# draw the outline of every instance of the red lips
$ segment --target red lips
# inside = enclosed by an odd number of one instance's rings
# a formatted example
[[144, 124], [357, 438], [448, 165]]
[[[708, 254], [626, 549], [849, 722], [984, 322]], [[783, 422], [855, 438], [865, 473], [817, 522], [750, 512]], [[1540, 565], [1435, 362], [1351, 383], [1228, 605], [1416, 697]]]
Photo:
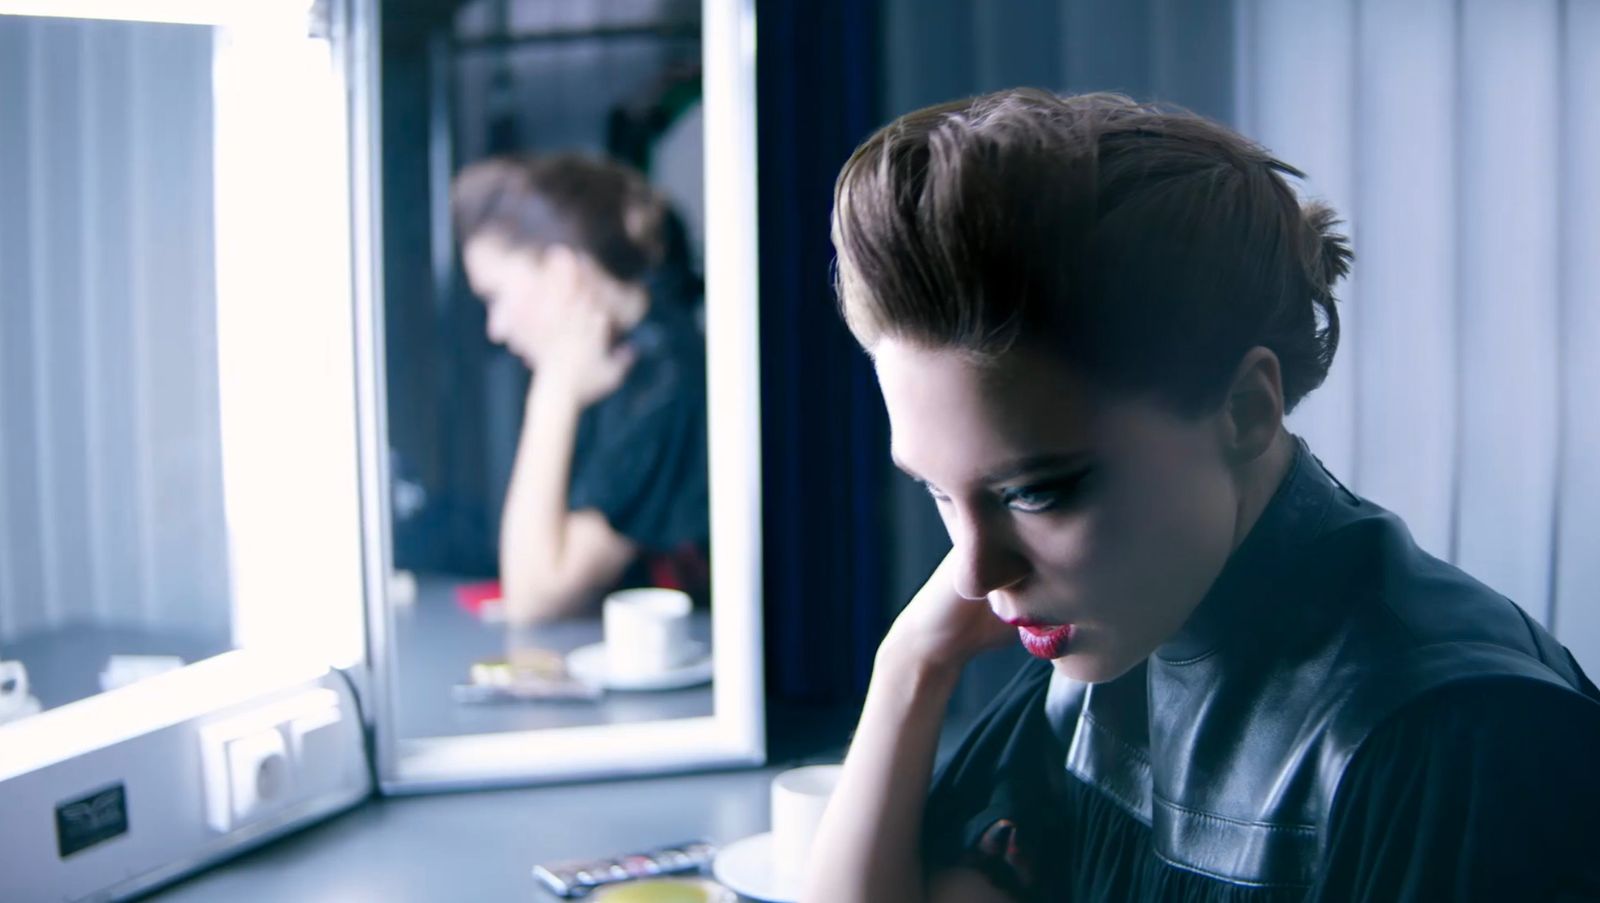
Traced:
[[1051, 660], [1064, 656], [1068, 651], [1074, 630], [1073, 625], [1046, 625], [1033, 621], [1023, 620], [1015, 623], [1022, 644], [1029, 653], [1042, 659]]
[[1072, 624], [1052, 628], [1034, 627], [1019, 627], [1019, 637], [1025, 649], [1031, 654], [1042, 659], [1051, 660], [1067, 655], [1073, 630]]
[[1011, 618], [1004, 617], [996, 613], [997, 617], [1007, 624], [1018, 628], [1019, 638], [1025, 649], [1031, 654], [1047, 660], [1061, 657], [1067, 653], [1074, 629], [1072, 624], [1051, 624], [1027, 617]]

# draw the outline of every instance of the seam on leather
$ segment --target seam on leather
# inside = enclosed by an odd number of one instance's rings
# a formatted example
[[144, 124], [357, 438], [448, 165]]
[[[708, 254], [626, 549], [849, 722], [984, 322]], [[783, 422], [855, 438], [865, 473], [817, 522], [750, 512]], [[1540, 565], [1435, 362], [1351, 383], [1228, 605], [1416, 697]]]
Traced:
[[1224, 824], [1276, 832], [1287, 832], [1316, 835], [1317, 826], [1300, 824], [1283, 824], [1231, 818], [1200, 810], [1190, 808], [1177, 803], [1152, 791], [1152, 798], [1165, 807], [1196, 818], [1218, 822]]
[[1085, 775], [1073, 768], [1069, 761], [1065, 766], [1066, 771], [1076, 780], [1092, 791], [1098, 793], [1110, 800], [1112, 804], [1122, 809], [1125, 814], [1147, 828], [1152, 827], [1150, 822], [1145, 819], [1139, 805], [1124, 798], [1122, 794], [1090, 775]]
[[1532, 651], [1532, 655], [1539, 660], [1541, 664], [1546, 664], [1543, 657], [1543, 650], [1533, 626], [1531, 617], [1510, 599], [1502, 595], [1500, 598], [1510, 605], [1519, 616], [1527, 633], [1529, 645]]
[[1170, 666], [1185, 666], [1200, 662], [1215, 656], [1222, 649], [1220, 644], [1196, 656], [1183, 659], [1161, 659], [1162, 664]]
[[1413, 644], [1413, 648], [1421, 648], [1429, 644], [1423, 642], [1421, 637], [1416, 628], [1396, 610], [1391, 601], [1392, 595], [1385, 592], [1377, 592], [1371, 597], [1379, 614], [1385, 617], [1391, 627], [1399, 632]]
[[1147, 767], [1151, 766], [1148, 752], [1122, 738], [1105, 724], [1093, 716], [1089, 708], [1085, 706], [1080, 715], [1081, 720], [1088, 722], [1094, 726], [1099, 734], [1113, 741], [1122, 749], [1129, 753]]

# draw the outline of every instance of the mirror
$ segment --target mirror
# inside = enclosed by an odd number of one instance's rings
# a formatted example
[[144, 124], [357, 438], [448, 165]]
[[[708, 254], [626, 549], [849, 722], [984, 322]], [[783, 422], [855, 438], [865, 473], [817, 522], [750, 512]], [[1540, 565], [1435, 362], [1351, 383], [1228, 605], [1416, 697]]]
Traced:
[[[753, 137], [738, 130], [753, 117], [735, 22], [750, 11], [739, 3], [470, 0], [429, 24], [388, 12], [384, 45], [384, 377], [391, 574], [377, 653], [395, 783], [460, 782], [644, 769], [665, 754], [677, 762], [759, 758], [759, 601], [753, 287]], [[729, 169], [708, 166], [709, 130], [730, 130]], [[707, 197], [737, 191], [709, 223]], [[481, 753], [497, 736], [510, 759]], [[740, 382], [718, 390], [719, 365]], [[561, 744], [573, 744], [575, 763], [559, 763]]]
[[[0, 379], [0, 721], [69, 704], [237, 649], [347, 666], [361, 659], [361, 555], [355, 458], [344, 89], [326, 33], [308, 27], [307, 6], [277, 2], [212, 22], [72, 19], [68, 3], [51, 6], [62, 18], [0, 15], [0, 133], [19, 137], [0, 146]], [[136, 17], [135, 3], [114, 11]]]
[[233, 648], [232, 596], [224, 507], [213, 220], [213, 29], [207, 26], [0, 16], [0, 134], [0, 229], [0, 530], [0, 722], [72, 702]]

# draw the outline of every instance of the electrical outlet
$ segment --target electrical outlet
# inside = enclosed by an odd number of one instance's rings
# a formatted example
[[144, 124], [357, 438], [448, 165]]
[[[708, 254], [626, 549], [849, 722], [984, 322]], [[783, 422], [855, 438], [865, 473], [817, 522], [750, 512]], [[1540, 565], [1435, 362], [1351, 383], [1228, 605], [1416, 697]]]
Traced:
[[280, 729], [271, 728], [226, 742], [226, 753], [228, 765], [231, 825], [240, 824], [264, 813], [288, 798], [292, 792], [292, 772], [284, 736]]
[[304, 784], [321, 785], [327, 757], [338, 761], [336, 752], [318, 749], [327, 745], [323, 738], [336, 739], [336, 726], [343, 720], [337, 693], [321, 687], [208, 724], [200, 729], [204, 775], [207, 822], [213, 830], [224, 833], [276, 811], [307, 794]]

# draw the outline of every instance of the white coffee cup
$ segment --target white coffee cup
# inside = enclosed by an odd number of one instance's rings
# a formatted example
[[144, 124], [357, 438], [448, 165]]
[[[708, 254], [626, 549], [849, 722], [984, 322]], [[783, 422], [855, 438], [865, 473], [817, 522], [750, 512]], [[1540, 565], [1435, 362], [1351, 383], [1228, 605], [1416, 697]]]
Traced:
[[639, 588], [610, 593], [604, 600], [602, 610], [603, 629], [608, 673], [614, 678], [632, 678], [647, 677], [671, 670], [695, 658], [699, 648], [688, 636], [692, 603], [688, 595], [678, 590], [662, 588]]
[[29, 702], [29, 686], [26, 666], [20, 661], [0, 661], [0, 718], [4, 718], [21, 710]]
[[795, 883], [807, 874], [807, 859], [823, 813], [840, 775], [841, 767], [838, 763], [798, 767], [781, 772], [771, 782], [771, 843], [773, 872], [780, 886]]

